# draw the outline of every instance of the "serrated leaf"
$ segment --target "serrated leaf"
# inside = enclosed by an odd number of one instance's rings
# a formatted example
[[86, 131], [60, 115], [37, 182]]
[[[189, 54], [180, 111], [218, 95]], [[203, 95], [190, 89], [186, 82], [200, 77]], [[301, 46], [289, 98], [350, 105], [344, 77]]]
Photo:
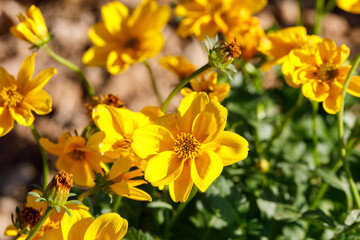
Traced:
[[169, 203], [168, 203], [161, 201], [153, 201], [155, 202], [151, 202], [147, 204], [147, 207], [151, 208], [155, 208], [166, 209], [173, 210], [172, 204], [171, 206]]

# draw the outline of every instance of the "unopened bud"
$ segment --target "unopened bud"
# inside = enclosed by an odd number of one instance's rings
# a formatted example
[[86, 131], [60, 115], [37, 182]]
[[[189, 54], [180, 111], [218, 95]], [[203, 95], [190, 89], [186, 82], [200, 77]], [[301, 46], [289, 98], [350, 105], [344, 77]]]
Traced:
[[261, 159], [256, 165], [257, 169], [261, 170], [259, 171], [265, 173], [269, 171], [270, 167], [270, 165], [269, 161], [265, 159]]
[[68, 173], [64, 171], [61, 171], [53, 177], [51, 181], [46, 188], [44, 195], [44, 198], [48, 200], [48, 204], [55, 206], [63, 206], [66, 202], [69, 196], [70, 188], [72, 187], [73, 183], [73, 175]]

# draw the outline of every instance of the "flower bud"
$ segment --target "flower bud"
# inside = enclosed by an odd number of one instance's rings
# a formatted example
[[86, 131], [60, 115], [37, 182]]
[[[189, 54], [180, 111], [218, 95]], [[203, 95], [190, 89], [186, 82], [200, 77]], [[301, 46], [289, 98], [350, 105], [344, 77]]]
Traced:
[[64, 171], [61, 171], [53, 177], [51, 181], [48, 185], [45, 190], [44, 197], [51, 206], [63, 206], [67, 201], [68, 195], [69, 197], [70, 188], [72, 187], [73, 183], [73, 175], [68, 173]]
[[208, 54], [209, 60], [209, 64], [219, 69], [224, 71], [227, 67], [230, 63], [231, 64], [234, 59], [240, 57], [241, 53], [240, 45], [236, 42], [236, 38], [234, 41], [230, 42], [221, 42], [221, 45], [218, 47], [213, 47], [215, 48], [209, 50]]
[[261, 159], [260, 161], [256, 163], [256, 166], [259, 171], [263, 173], [264, 173], [268, 172], [270, 168], [270, 164], [268, 160], [264, 159]]

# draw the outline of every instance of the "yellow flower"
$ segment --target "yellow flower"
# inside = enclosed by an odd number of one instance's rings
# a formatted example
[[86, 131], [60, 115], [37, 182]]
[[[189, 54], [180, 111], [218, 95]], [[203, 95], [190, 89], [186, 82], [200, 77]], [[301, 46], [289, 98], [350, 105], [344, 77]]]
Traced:
[[44, 148], [45, 150], [54, 155], [59, 156], [56, 161], [55, 165], [58, 170], [64, 170], [74, 176], [74, 183], [79, 186], [84, 187], [93, 187], [94, 185], [95, 176], [94, 171], [97, 173], [103, 173], [103, 169], [107, 172], [107, 165], [103, 162], [109, 162], [112, 160], [100, 153], [99, 146], [106, 135], [102, 132], [99, 132], [91, 136], [87, 141], [82, 136], [72, 136], [68, 133], [63, 133], [56, 144], [52, 143], [46, 138], [40, 138], [40, 143]]
[[287, 59], [290, 52], [295, 49], [306, 49], [310, 48], [315, 45], [317, 42], [321, 41], [321, 38], [315, 35], [307, 35], [306, 28], [302, 26], [295, 27], [286, 28], [273, 32], [268, 33], [265, 37], [261, 39], [258, 50], [262, 53], [267, 56], [267, 62], [260, 68], [265, 71], [270, 69], [274, 65], [278, 64], [282, 64]]
[[[19, 214], [15, 220], [15, 224], [19, 224], [19, 226], [10, 225], [6, 228], [5, 233], [6, 236], [15, 236], [20, 235], [16, 240], [21, 240], [26, 239], [28, 232], [34, 228], [44, 213], [47, 207], [47, 203], [43, 202], [44, 201], [38, 202], [36, 201], [37, 197], [33, 196], [27, 195], [26, 200], [19, 212]], [[61, 234], [61, 221], [64, 217], [68, 215], [62, 207], [60, 212], [53, 211], [42, 227], [37, 235], [33, 238], [34, 240], [41, 239], [62, 239]], [[69, 204], [65, 206], [67, 206], [71, 213], [71, 214], [88, 213], [88, 207], [81, 204]], [[42, 196], [42, 193], [38, 190], [32, 190], [32, 192], [36, 192]], [[56, 236], [59, 238], [54, 238]]]
[[[93, 119], [97, 127], [106, 134], [100, 148], [102, 153], [105, 153], [110, 156], [110, 155], [114, 158], [123, 157], [128, 160], [132, 161], [134, 166], [144, 169], [146, 163], [133, 152], [131, 145], [132, 139], [132, 135], [135, 129], [153, 123], [151, 121], [163, 114], [158, 108], [152, 108], [148, 107], [143, 109], [142, 112], [134, 112], [127, 109], [115, 108], [104, 104], [100, 104], [93, 110]], [[153, 116], [149, 115], [153, 114]]]
[[94, 220], [92, 216], [88, 213], [82, 212], [76, 212], [71, 216], [65, 215], [61, 222], [62, 229], [63, 240], [76, 240], [80, 239], [89, 240], [109, 239], [114, 240], [119, 240], [123, 238], [127, 232], [128, 224], [127, 220], [122, 217], [116, 213], [108, 213], [101, 215]]
[[82, 59], [85, 65], [91, 66], [106, 67], [110, 74], [118, 74], [124, 71], [132, 64], [144, 61], [147, 58], [153, 57], [160, 52], [164, 44], [164, 39], [161, 33], [162, 28], [166, 25], [170, 15], [170, 10], [168, 6], [158, 6], [156, 0], [143, 0], [141, 3], [130, 16], [127, 7], [119, 2], [111, 2], [101, 8], [101, 12], [103, 21], [95, 24], [89, 31], [89, 37], [95, 46], [87, 50]]
[[227, 41], [231, 42], [236, 41], [240, 45], [241, 53], [242, 58], [248, 60], [252, 58], [258, 51], [259, 44], [261, 38], [265, 36], [264, 30], [262, 28], [259, 19], [255, 17], [248, 17], [244, 16], [238, 23], [237, 25], [230, 29], [229, 33], [227, 35]]
[[33, 5], [26, 11], [26, 17], [20, 13], [18, 16], [20, 23], [10, 28], [10, 32], [15, 36], [20, 39], [31, 43], [38, 48], [50, 41], [51, 39], [50, 35], [47, 28], [46, 24], [39, 8]]
[[207, 94], [203, 92], [197, 93], [194, 92], [185, 97], [180, 104], [177, 114], [169, 114], [159, 118], [156, 123], [160, 125], [151, 125], [134, 130], [132, 147], [138, 156], [145, 158], [149, 158], [145, 173], [145, 179], [155, 186], [161, 186], [169, 184], [169, 190], [171, 198], [176, 202], [180, 201], [185, 202], [188, 198], [194, 183], [203, 193], [207, 189], [216, 178], [221, 174], [223, 167], [237, 162], [246, 158], [248, 153], [248, 142], [242, 137], [232, 132], [224, 131], [227, 117], [227, 110], [217, 102], [210, 102]]
[[132, 179], [134, 178], [143, 176], [143, 170], [139, 169], [129, 171], [132, 166], [132, 162], [123, 158], [119, 158], [121, 159], [116, 160], [111, 168], [109, 173], [107, 176], [107, 181], [110, 183], [109, 190], [117, 194], [134, 200], [141, 201], [152, 201], [151, 196], [145, 192], [135, 187], [143, 184], [147, 184], [147, 182], [143, 180], [137, 179]]
[[[342, 66], [344, 62], [347, 58], [350, 52], [349, 48], [343, 45], [338, 48], [335, 43], [331, 39], [325, 38], [317, 45], [316, 50], [294, 50], [289, 56], [289, 61], [283, 65], [283, 70], [284, 75], [287, 75], [288, 81], [293, 87], [298, 87], [302, 86], [302, 92], [304, 96], [318, 102], [323, 102], [323, 106], [326, 112], [333, 114], [340, 110], [341, 98], [340, 94], [346, 77], [351, 66]], [[356, 78], [352, 78], [347, 91], [354, 96], [360, 96], [360, 89]]]
[[102, 104], [108, 105], [111, 106], [118, 108], [125, 108], [125, 106], [123, 102], [119, 99], [119, 97], [112, 94], [107, 94], [103, 97], [101, 97], [93, 96], [90, 102], [91, 103], [85, 103], [85, 107], [87, 111], [87, 115], [89, 116], [90, 122], [93, 122], [92, 115], [92, 111], [97, 105]]
[[13, 127], [15, 119], [20, 125], [29, 126], [33, 123], [34, 117], [31, 111], [35, 111], [36, 114], [43, 115], [52, 111], [52, 100], [48, 93], [42, 89], [42, 88], [56, 72], [56, 68], [48, 68], [40, 72], [37, 76], [32, 79], [34, 68], [34, 62], [36, 54], [29, 55], [31, 56], [26, 57], [22, 64], [16, 80], [13, 76], [8, 73], [4, 68], [0, 67], [0, 137], [6, 135]]
[[207, 36], [211, 38], [215, 36], [218, 32], [227, 33], [238, 20], [240, 12], [245, 12], [249, 15], [258, 12], [264, 8], [267, 3], [267, 0], [254, 1], [238, 0], [229, 0], [225, 1], [221, 0], [185, 0], [175, 8], [175, 15], [183, 17], [177, 30], [178, 34], [182, 37], [186, 37], [192, 34], [199, 39], [202, 40]]
[[221, 102], [225, 99], [228, 94], [230, 90], [230, 85], [227, 83], [218, 84], [217, 79], [217, 73], [215, 72], [211, 72], [207, 78], [205, 76], [201, 76], [200, 81], [200, 82], [196, 79], [191, 79], [190, 84], [192, 89], [188, 88], [185, 88], [181, 89], [181, 95], [186, 96], [193, 92], [193, 91], [198, 92], [206, 92], [208, 95], [211, 101], [216, 101]]
[[196, 67], [184, 57], [180, 56], [164, 56], [159, 59], [159, 63], [166, 69], [176, 74], [178, 77], [180, 81], [184, 79], [190, 75], [192, 73], [196, 71]]
[[360, 1], [358, 0], [336, 0], [336, 5], [343, 10], [354, 14], [360, 14]]

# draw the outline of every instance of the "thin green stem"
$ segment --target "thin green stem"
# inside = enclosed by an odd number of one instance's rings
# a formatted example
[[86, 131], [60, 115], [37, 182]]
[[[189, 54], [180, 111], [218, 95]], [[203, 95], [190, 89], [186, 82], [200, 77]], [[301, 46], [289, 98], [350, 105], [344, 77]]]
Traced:
[[312, 109], [313, 107], [312, 116], [312, 121], [313, 139], [314, 148], [313, 153], [315, 170], [316, 169], [318, 168], [320, 164], [319, 163], [317, 147], [318, 143], [317, 128], [317, 116], [318, 112], [319, 104], [318, 102], [312, 101]]
[[353, 195], [358, 209], [359, 207], [360, 209], [360, 196], [350, 170], [348, 162], [346, 156], [347, 155], [346, 151], [346, 147], [343, 135], [344, 135], [344, 128], [343, 119], [345, 100], [346, 91], [349, 85], [351, 77], [358, 65], [360, 61], [360, 54], [358, 54], [358, 55], [354, 60], [352, 64], [352, 66], [344, 82], [343, 88], [341, 92], [341, 102], [340, 109], [338, 113], [338, 136], [339, 140], [341, 157], [347, 176], [348, 181]]
[[44, 45], [44, 47], [45, 49], [52, 58], [62, 64], [74, 71], [75, 73], [79, 75], [85, 85], [86, 89], [90, 99], [95, 95], [95, 92], [91, 85], [88, 81], [84, 74], [78, 66], [67, 60], [58, 55], [50, 49], [48, 45]]
[[316, 4], [315, 9], [316, 7], [316, 12], [314, 26], [313, 33], [317, 35], [322, 35], [322, 22], [324, 14], [324, 7], [325, 1], [323, 0], [316, 0]]
[[208, 64], [206, 64], [191, 74], [178, 84], [163, 103], [161, 106], [161, 110], [165, 113], [168, 106], [171, 101], [176, 94], [184, 87], [188, 84], [190, 80], [194, 78], [203, 72], [211, 67], [211, 65], [207, 63]]
[[325, 11], [324, 9], [325, 13], [333, 12], [332, 11], [335, 7], [336, 5], [335, 0], [330, 0], [326, 3], [325, 7]]
[[30, 233], [25, 240], [30, 240], [34, 238], [41, 228], [46, 220], [50, 215], [53, 209], [53, 207], [48, 206], [45, 212], [35, 227]]
[[98, 190], [99, 192], [99, 188], [97, 187], [95, 187], [87, 191], [82, 193], [78, 198], [78, 200], [82, 202], [83, 200], [84, 199], [89, 196], [97, 192]]
[[33, 124], [32, 123], [29, 127], [38, 145], [41, 155], [42, 159], [43, 171], [43, 189], [45, 189], [48, 183], [47, 184], [49, 173], [49, 167], [47, 155], [45, 149], [41, 146], [39, 142], [40, 136], [38, 132]]
[[113, 213], [114, 212], [118, 212], [117, 211], [121, 204], [122, 196], [118, 195], [116, 195], [115, 198], [112, 208]]
[[302, 26], [304, 25], [303, 16], [303, 0], [297, 0], [299, 13], [299, 18], [297, 20], [296, 25], [298, 26]]
[[149, 73], [153, 89], [158, 101], [160, 107], [162, 104], [162, 98], [158, 90], [155, 78], [152, 70], [150, 66], [146, 60], [143, 62], [147, 69]]

